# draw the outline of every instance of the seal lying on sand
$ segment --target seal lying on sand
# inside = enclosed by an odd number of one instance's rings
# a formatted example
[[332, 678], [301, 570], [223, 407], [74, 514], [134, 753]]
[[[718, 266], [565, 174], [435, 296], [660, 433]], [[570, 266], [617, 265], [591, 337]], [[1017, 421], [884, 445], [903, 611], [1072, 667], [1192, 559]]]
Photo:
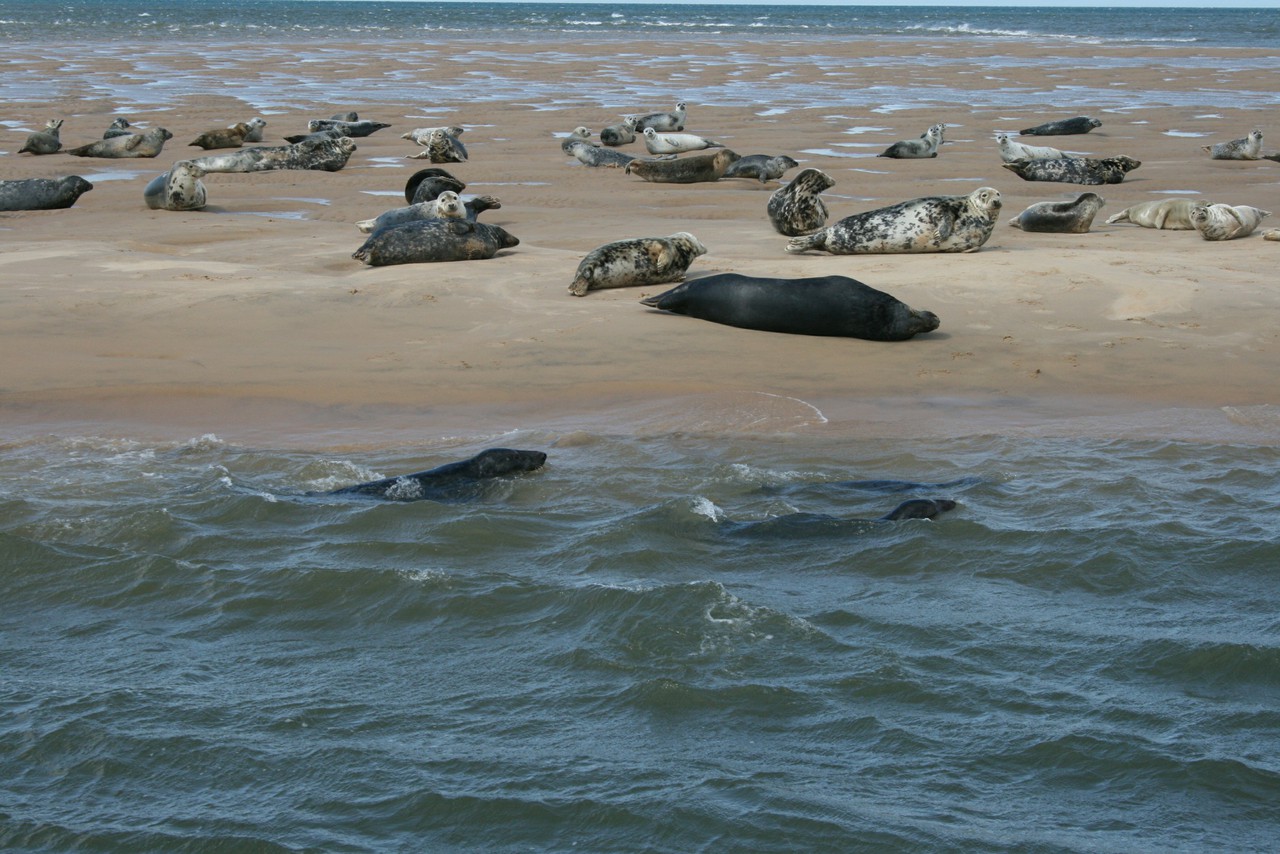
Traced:
[[384, 266], [400, 264], [476, 260], [492, 258], [499, 250], [516, 246], [520, 241], [501, 227], [459, 219], [426, 219], [397, 225], [374, 232], [351, 257], [372, 266]]
[[1101, 196], [1091, 192], [1082, 194], [1072, 201], [1046, 202], [1035, 203], [1027, 208], [1020, 214], [1009, 221], [1011, 226], [1030, 232], [1053, 233], [1087, 233], [1097, 213], [1106, 202]]
[[148, 183], [144, 189], [144, 200], [149, 208], [176, 211], [189, 211], [203, 209], [207, 202], [206, 188], [200, 179], [206, 172], [191, 161], [176, 161], [170, 170], [158, 176]]
[[707, 252], [706, 247], [693, 235], [687, 232], [680, 232], [667, 237], [630, 239], [613, 242], [598, 247], [587, 254], [580, 263], [569, 289], [570, 294], [582, 297], [590, 290], [672, 282], [681, 280], [693, 260]]
[[354, 485], [322, 493], [308, 493], [308, 495], [343, 495], [362, 496], [393, 501], [412, 501], [426, 499], [441, 501], [457, 500], [472, 497], [478, 492], [481, 481], [540, 469], [545, 463], [547, 455], [541, 451], [490, 448], [469, 459], [442, 465], [429, 470]]
[[1047, 146], [1033, 146], [1024, 144], [1011, 139], [1007, 134], [1002, 134], [997, 137], [997, 143], [1003, 162], [1010, 162], [1021, 159], [1058, 159], [1067, 156], [1059, 149]]
[[1084, 134], [1102, 125], [1101, 120], [1084, 116], [1080, 116], [1067, 119], [1048, 122], [1018, 131], [1022, 135], [1039, 135], [1043, 136]]
[[1232, 140], [1228, 142], [1203, 146], [1202, 150], [1209, 153], [1211, 159], [1232, 160], [1257, 160], [1261, 158], [1261, 150], [1263, 142], [1263, 132], [1259, 129], [1255, 129], [1246, 137]]
[[896, 142], [876, 156], [899, 159], [912, 159], [933, 158], [937, 156], [938, 148], [942, 143], [946, 124], [939, 123], [931, 126], [918, 138]]
[[773, 156], [761, 154], [756, 154], [741, 157], [729, 166], [722, 177], [727, 178], [756, 178], [762, 183], [780, 179], [786, 171], [799, 165], [794, 159], [786, 155]]
[[1136, 204], [1109, 217], [1106, 221], [1109, 224], [1128, 222], [1142, 227], [1171, 230], [1193, 230], [1194, 226], [1191, 221], [1191, 211], [1197, 205], [1210, 203], [1175, 198], [1148, 201]]
[[824, 226], [829, 216], [827, 208], [819, 194], [835, 185], [834, 179], [817, 168], [807, 168], [801, 172], [790, 182], [773, 193], [767, 203], [767, 213], [775, 230], [784, 235], [793, 237], [811, 232]]
[[201, 147], [206, 150], [241, 147], [251, 129], [248, 123], [242, 122], [227, 128], [222, 128], [206, 131], [198, 135], [189, 145]]
[[1270, 216], [1272, 212], [1249, 206], [1234, 206], [1223, 204], [1210, 204], [1198, 203], [1193, 208], [1190, 216], [1193, 226], [1205, 240], [1219, 241], [1240, 238], [1251, 234], [1266, 216]]
[[672, 112], [656, 112], [626, 117], [634, 120], [634, 127], [637, 132], [642, 132], [648, 127], [660, 132], [677, 132], [683, 130], [687, 114], [687, 104], [683, 101], [679, 101]]
[[56, 179], [42, 178], [0, 180], [0, 211], [8, 212], [15, 211], [61, 209], [71, 208], [82, 194], [93, 189], [93, 185], [82, 177], [74, 175]]
[[858, 338], [876, 341], [901, 341], [938, 328], [940, 321], [932, 312], [914, 310], [894, 297], [851, 278], [837, 275], [794, 279], [755, 277], [734, 273], [726, 273], [703, 277], [686, 282], [662, 294], [642, 300], [642, 304], [661, 310], [742, 328], [784, 333]]
[[308, 121], [308, 131], [312, 133], [329, 130], [337, 131], [340, 135], [353, 138], [360, 138], [369, 136], [379, 130], [391, 127], [390, 124], [367, 120], [348, 121], [336, 119], [322, 119]]
[[351, 155], [356, 149], [356, 143], [348, 137], [319, 137], [284, 146], [264, 146], [245, 148], [226, 154], [208, 155], [190, 160], [207, 173], [244, 173], [290, 169], [305, 170], [338, 171], [345, 167]]
[[101, 138], [107, 139], [119, 136], [127, 136], [132, 135], [132, 131], [126, 130], [131, 126], [129, 121], [123, 117], [116, 117], [104, 132]]
[[714, 153], [667, 160], [634, 159], [623, 168], [627, 174], [633, 174], [648, 182], [659, 183], [692, 183], [717, 181], [723, 176], [729, 165], [738, 159], [739, 155], [727, 148], [722, 148]]
[[923, 197], [847, 217], [810, 235], [794, 237], [788, 243], [786, 251], [796, 253], [815, 249], [839, 255], [881, 253], [970, 252], [978, 250], [991, 237], [1001, 206], [1001, 194], [991, 187], [982, 187], [966, 195]]
[[432, 132], [436, 130], [442, 130], [447, 134], [456, 138], [461, 136], [465, 132], [465, 128], [458, 126], [443, 126], [439, 127], [416, 128], [404, 134], [402, 134], [400, 138], [414, 141], [417, 144], [425, 146], [430, 140]]
[[60, 138], [60, 128], [63, 123], [63, 119], [54, 119], [47, 122], [45, 128], [28, 136], [23, 146], [19, 149], [17, 153], [30, 153], [34, 155], [54, 154], [61, 149], [62, 145]]
[[243, 141], [246, 142], [262, 142], [264, 130], [267, 124], [265, 120], [259, 117], [255, 117], [246, 122], [249, 129], [245, 135]]
[[[501, 208], [501, 203], [496, 197], [485, 196], [462, 199], [454, 191], [446, 190], [429, 200], [406, 206], [391, 209], [372, 219], [357, 222], [356, 226], [363, 233], [370, 233], [389, 227], [423, 219], [444, 218], [456, 218], [453, 205], [460, 204], [463, 218], [474, 222], [480, 213], [486, 210]], [[443, 211], [441, 200], [445, 200]]]
[[691, 133], [661, 133], [650, 127], [644, 129], [643, 133], [645, 149], [652, 155], [675, 154], [683, 153], [711, 148], [724, 148], [723, 144]]
[[66, 151], [73, 156], [108, 158], [149, 158], [157, 156], [162, 150], [164, 142], [174, 136], [167, 129], [156, 127], [147, 130], [141, 133], [103, 139]]
[[635, 156], [609, 148], [601, 147], [580, 138], [571, 138], [562, 143], [562, 150], [588, 167], [625, 167], [636, 160]]
[[442, 167], [429, 167], [416, 171], [406, 182], [404, 190], [405, 201], [411, 205], [433, 200], [443, 192], [448, 191], [459, 193], [466, 187], [465, 183], [455, 177]]
[[636, 125], [638, 121], [638, 117], [631, 116], [624, 119], [621, 123], [605, 127], [600, 132], [600, 140], [603, 145], [610, 146], [617, 146], [634, 142], [636, 138]]
[[1044, 159], [1018, 160], [1002, 163], [1002, 167], [1011, 171], [1027, 181], [1065, 182], [1087, 185], [1116, 184], [1123, 181], [1128, 172], [1141, 166], [1141, 161], [1125, 156], [1101, 158], [1071, 157]]

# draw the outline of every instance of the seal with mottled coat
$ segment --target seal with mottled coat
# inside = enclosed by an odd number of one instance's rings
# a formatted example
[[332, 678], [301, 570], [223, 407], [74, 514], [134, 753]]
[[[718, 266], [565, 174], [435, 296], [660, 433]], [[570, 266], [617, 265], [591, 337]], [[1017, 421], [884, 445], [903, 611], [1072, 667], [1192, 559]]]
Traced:
[[607, 146], [618, 146], [636, 141], [636, 125], [639, 117], [631, 116], [626, 118], [620, 123], [604, 127], [600, 132], [599, 136], [601, 143]]
[[1194, 227], [1205, 240], [1217, 241], [1235, 239], [1247, 236], [1254, 231], [1265, 217], [1270, 216], [1272, 212], [1249, 206], [1233, 206], [1225, 204], [1210, 204], [1198, 203], [1192, 209], [1191, 220]]
[[161, 151], [165, 141], [172, 138], [172, 133], [161, 127], [149, 129], [141, 133], [103, 139], [66, 151], [75, 156], [105, 158], [155, 158]]
[[15, 211], [64, 209], [72, 207], [81, 195], [93, 188], [93, 184], [80, 176], [73, 175], [60, 178], [38, 178], [7, 180], [0, 180], [0, 211], [10, 212]]
[[662, 310], [736, 327], [784, 333], [857, 338], [876, 341], [900, 341], [937, 329], [941, 321], [932, 312], [915, 310], [891, 295], [848, 277], [836, 275], [793, 279], [749, 276], [736, 273], [724, 273], [693, 279], [659, 295], [641, 300], [642, 304]]
[[345, 167], [351, 155], [357, 147], [354, 141], [347, 137], [326, 137], [309, 138], [286, 146], [263, 146], [244, 148], [228, 153], [193, 158], [192, 162], [208, 173], [245, 173], [280, 170], [297, 170], [338, 171]]
[[628, 163], [625, 167], [626, 174], [633, 174], [647, 182], [658, 183], [689, 183], [712, 182], [719, 180], [723, 176], [729, 165], [738, 159], [739, 155], [727, 148], [722, 148], [713, 153], [666, 160], [648, 159], [636, 159]]
[[588, 253], [579, 264], [573, 281], [569, 286], [569, 293], [583, 297], [590, 290], [675, 282], [681, 280], [693, 260], [707, 252], [706, 248], [692, 233], [680, 232], [666, 237], [640, 238], [617, 241], [602, 245]]
[[579, 138], [572, 138], [565, 141], [562, 145], [562, 149], [584, 165], [590, 167], [604, 167], [613, 168], [626, 167], [637, 159], [635, 156], [616, 150], [599, 146]]
[[174, 211], [190, 211], [203, 209], [207, 202], [207, 191], [201, 179], [206, 172], [190, 160], [176, 161], [168, 171], [151, 180], [144, 189], [144, 200], [149, 208]]
[[18, 153], [29, 153], [35, 155], [53, 154], [59, 151], [63, 145], [60, 139], [60, 128], [63, 123], [62, 119], [48, 120], [44, 129], [29, 135]]
[[394, 226], [374, 232], [351, 257], [372, 266], [489, 259], [502, 249], [518, 246], [519, 240], [501, 227], [462, 219], [425, 219]]
[[267, 124], [265, 120], [259, 117], [255, 117], [245, 123], [249, 129], [242, 140], [245, 142], [262, 142], [264, 130]]
[[785, 250], [792, 253], [818, 250], [837, 255], [952, 252], [975, 252], [989, 239], [1001, 208], [1001, 195], [995, 188], [982, 187], [966, 195], [933, 196], [914, 199], [847, 217], [810, 235], [791, 238]]
[[920, 159], [937, 157], [938, 150], [943, 141], [945, 124], [938, 123], [931, 126], [918, 138], [899, 141], [894, 143], [877, 156], [882, 157], [900, 159]]
[[425, 145], [424, 153], [429, 161], [433, 163], [459, 163], [468, 161], [468, 153], [462, 142], [442, 128], [436, 128], [431, 132]]
[[341, 136], [356, 138], [367, 137], [379, 130], [391, 127], [390, 124], [367, 120], [349, 121], [333, 119], [321, 119], [308, 121], [308, 131], [313, 133], [318, 131], [331, 130], [337, 131]]
[[1188, 199], [1176, 198], [1146, 201], [1133, 205], [1107, 218], [1107, 224], [1129, 223], [1148, 228], [1171, 230], [1194, 230], [1191, 219], [1191, 213], [1196, 204], [1208, 204], [1208, 202], [1199, 202]]
[[203, 132], [190, 142], [188, 146], [195, 146], [208, 150], [241, 147], [251, 129], [249, 123], [241, 122], [229, 127], [210, 130]]
[[1063, 151], [1049, 146], [1033, 146], [1018, 142], [1012, 139], [1006, 134], [1000, 134], [997, 138], [997, 143], [1003, 162], [1011, 162], [1021, 159], [1059, 159], [1067, 156]]
[[773, 156], [760, 154], [742, 156], [727, 168], [723, 176], [725, 178], [756, 178], [762, 183], [780, 179], [786, 171], [799, 165], [794, 159], [786, 155], [779, 155]]
[[546, 462], [547, 454], [541, 451], [489, 448], [466, 460], [445, 464], [426, 471], [392, 477], [354, 485], [318, 494], [337, 496], [360, 496], [395, 501], [410, 501], [426, 499], [445, 501], [472, 497], [481, 482], [499, 477], [539, 470]]
[[124, 117], [115, 117], [100, 138], [107, 139], [120, 136], [128, 136], [134, 132], [127, 130], [131, 125], [129, 121]]
[[635, 130], [642, 133], [647, 127], [660, 132], [677, 132], [683, 130], [687, 114], [687, 104], [683, 101], [678, 101], [673, 112], [656, 112], [626, 117], [635, 119]]
[[417, 128], [403, 134], [399, 138], [411, 140], [420, 145], [426, 145], [430, 140], [432, 132], [436, 130], [441, 130], [453, 137], [459, 137], [465, 132], [465, 128], [458, 126], [443, 126], [439, 127]]
[[1211, 159], [1226, 160], [1257, 160], [1261, 158], [1261, 150], [1263, 142], [1263, 132], [1259, 129], [1255, 129], [1248, 136], [1223, 143], [1203, 146], [1202, 150], [1209, 153]]
[[1045, 159], [1017, 160], [1000, 164], [1026, 181], [1060, 182], [1088, 185], [1117, 184], [1123, 181], [1128, 172], [1141, 166], [1141, 161], [1123, 155], [1104, 158], [1072, 157]]
[[1017, 216], [1010, 219], [1009, 224], [1024, 231], [1044, 233], [1084, 233], [1088, 232], [1097, 213], [1105, 204], [1103, 197], [1091, 192], [1080, 194], [1074, 201], [1041, 202], [1033, 204]]
[[796, 175], [794, 179], [773, 193], [767, 203], [767, 212], [774, 229], [785, 236], [793, 237], [815, 231], [825, 225], [829, 216], [828, 209], [819, 194], [835, 185], [834, 179], [819, 169], [807, 168]]
[[1095, 118], [1083, 116], [1078, 116], [1072, 118], [1048, 122], [1018, 131], [1022, 135], [1038, 135], [1043, 136], [1084, 134], [1102, 125], [1101, 120]]
[[485, 196], [463, 199], [454, 191], [445, 190], [431, 199], [386, 211], [375, 218], [357, 222], [356, 227], [363, 233], [372, 233], [385, 228], [418, 220], [447, 217], [456, 213], [452, 199], [459, 201], [465, 218], [474, 222], [478, 215], [485, 210], [502, 208], [500, 201], [492, 196]]

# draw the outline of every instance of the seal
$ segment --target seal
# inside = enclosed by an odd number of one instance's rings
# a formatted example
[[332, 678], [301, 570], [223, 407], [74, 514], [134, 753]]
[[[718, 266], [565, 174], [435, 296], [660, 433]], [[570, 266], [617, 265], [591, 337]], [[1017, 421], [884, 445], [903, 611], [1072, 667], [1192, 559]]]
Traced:
[[626, 167], [634, 161], [636, 157], [614, 149], [601, 147], [579, 138], [566, 140], [562, 145], [562, 149], [586, 166], [591, 167], [606, 167], [613, 168]]
[[459, 194], [466, 185], [442, 167], [430, 167], [416, 171], [406, 182], [404, 192], [406, 202], [410, 205], [433, 200], [447, 189]]
[[683, 153], [711, 148], [724, 148], [723, 144], [689, 133], [660, 133], [652, 127], [648, 127], [643, 130], [644, 143], [647, 151], [651, 154], [655, 155]]
[[1037, 135], [1042, 136], [1083, 134], [1103, 125], [1100, 119], [1083, 116], [1078, 116], [1072, 118], [1048, 122], [1018, 131], [1020, 135]]
[[379, 130], [391, 127], [390, 124], [367, 120], [320, 119], [308, 121], [308, 131], [314, 133], [319, 131], [330, 130], [336, 131], [342, 136], [354, 138], [361, 138], [369, 136]]
[[245, 142], [262, 142], [264, 130], [267, 124], [265, 120], [259, 117], [255, 117], [246, 123], [250, 127], [243, 140]]
[[63, 209], [72, 207], [81, 195], [94, 188], [92, 184], [81, 176], [72, 175], [60, 178], [38, 178], [7, 180], [0, 180], [0, 211], [7, 212], [17, 211]]
[[939, 123], [931, 126], [918, 138], [895, 142], [877, 156], [898, 159], [912, 159], [933, 158], [937, 156], [938, 148], [942, 143], [946, 124]]
[[109, 126], [104, 132], [101, 138], [106, 139], [119, 136], [127, 136], [133, 133], [126, 129], [131, 126], [128, 120], [123, 117], [118, 117], [113, 120]]
[[978, 250], [991, 237], [1001, 206], [1001, 194], [993, 188], [983, 187], [965, 195], [923, 197], [847, 217], [810, 235], [795, 237], [787, 244], [786, 252], [797, 253], [815, 249], [838, 255], [884, 253], [970, 252]]
[[[1148, 201], [1133, 205], [1107, 218], [1106, 223], [1111, 224], [1128, 222], [1142, 227], [1171, 230], [1194, 230], [1191, 218], [1191, 211], [1198, 202], [1187, 199], [1174, 198]], [[1211, 204], [1202, 200], [1199, 204]]]
[[642, 132], [648, 127], [660, 132], [678, 132], [683, 130], [687, 114], [687, 104], [683, 101], [678, 101], [673, 112], [656, 112], [626, 117], [635, 119], [635, 131]]
[[578, 143], [584, 143], [590, 145], [596, 145], [590, 139], [591, 135], [591, 131], [584, 126], [579, 126], [567, 134], [560, 144], [562, 151], [567, 154], [572, 155], [572, 147]]
[[1067, 156], [1059, 149], [1047, 146], [1033, 146], [1024, 144], [1011, 139], [1007, 134], [1000, 134], [997, 138], [997, 143], [1003, 162], [1011, 162], [1021, 159], [1059, 159]]
[[1020, 214], [1008, 221], [1011, 226], [1030, 232], [1051, 233], [1084, 233], [1088, 232], [1097, 213], [1105, 204], [1105, 198], [1091, 192], [1080, 194], [1074, 201], [1041, 202], [1031, 205]]
[[1088, 185], [1115, 184], [1122, 182], [1128, 172], [1141, 166], [1142, 162], [1124, 155], [1104, 158], [1070, 157], [1046, 159], [1017, 160], [1000, 164], [1027, 181], [1061, 182]]
[[739, 156], [728, 148], [722, 148], [713, 153], [668, 160], [634, 159], [624, 167], [627, 174], [633, 174], [648, 182], [659, 183], [687, 183], [712, 182], [720, 179], [730, 164], [737, 160]]
[[141, 133], [103, 139], [66, 151], [71, 155], [85, 157], [112, 158], [149, 158], [157, 156], [162, 150], [164, 142], [173, 136], [168, 130], [158, 127], [149, 129]]
[[899, 504], [894, 510], [877, 518], [849, 519], [822, 513], [802, 512], [789, 513], [756, 521], [719, 521], [717, 528], [720, 533], [743, 538], [801, 538], [807, 540], [824, 533], [843, 534], [851, 528], [868, 530], [885, 523], [909, 520], [932, 520], [958, 506], [955, 501], [948, 499], [910, 499]]
[[516, 246], [520, 241], [501, 227], [459, 219], [427, 219], [409, 222], [373, 232], [363, 245], [351, 256], [371, 266], [385, 266], [399, 264], [491, 259], [499, 250]]
[[748, 276], [736, 273], [724, 273], [693, 279], [659, 295], [641, 300], [642, 304], [661, 310], [741, 328], [783, 333], [857, 338], [875, 341], [902, 341], [938, 328], [940, 321], [932, 312], [914, 310], [896, 298], [854, 279], [837, 275], [791, 279]]
[[690, 232], [678, 232], [667, 237], [639, 238], [612, 242], [598, 247], [587, 254], [579, 264], [573, 281], [569, 286], [569, 292], [576, 296], [585, 296], [589, 290], [664, 283], [680, 281], [693, 260], [707, 252], [706, 247]]
[[251, 129], [247, 123], [242, 122], [227, 128], [222, 128], [206, 131], [198, 135], [189, 145], [198, 147], [207, 150], [241, 147]]
[[[468, 220], [474, 222], [479, 214], [485, 210], [502, 208], [500, 201], [492, 196], [485, 196], [461, 199], [455, 191], [446, 190], [429, 200], [389, 210], [375, 218], [357, 222], [356, 227], [363, 233], [372, 233], [387, 227], [424, 219], [445, 218], [449, 216], [447, 211], [442, 213], [440, 201], [448, 195], [460, 200], [464, 217]], [[446, 209], [450, 203], [445, 201]]]
[[1216, 241], [1235, 239], [1247, 236], [1254, 231], [1265, 217], [1270, 216], [1272, 212], [1249, 206], [1233, 206], [1225, 204], [1212, 204], [1198, 203], [1193, 207], [1190, 217], [1195, 230], [1206, 240]]
[[308, 493], [308, 495], [360, 496], [395, 501], [412, 501], [426, 499], [441, 501], [458, 500], [475, 496], [482, 482], [496, 478], [539, 470], [545, 463], [547, 454], [541, 451], [489, 448], [466, 460], [445, 464], [430, 470], [362, 483], [322, 493]]
[[355, 122], [360, 121], [358, 113], [354, 111], [348, 111], [335, 114], [330, 117], [330, 120], [336, 122]]
[[407, 139], [424, 146], [428, 144], [432, 132], [436, 130], [442, 130], [449, 135], [456, 138], [461, 136], [465, 132], [465, 128], [458, 126], [444, 126], [440, 127], [418, 128], [401, 135], [400, 139]]
[[779, 155], [773, 156], [761, 154], [742, 156], [727, 168], [723, 177], [728, 178], [757, 178], [762, 184], [772, 180], [779, 180], [786, 171], [799, 165], [795, 160], [786, 155]]
[[193, 158], [191, 162], [208, 173], [244, 173], [279, 170], [311, 170], [335, 172], [343, 168], [357, 147], [354, 141], [346, 137], [317, 137], [285, 146], [262, 146], [245, 148], [229, 153]]
[[628, 116], [620, 123], [608, 126], [602, 129], [599, 136], [602, 144], [613, 147], [634, 142], [636, 138], [636, 125], [639, 119], [634, 116]]
[[903, 502], [887, 514], [881, 517], [878, 521], [896, 521], [912, 519], [933, 519], [945, 512], [949, 512], [957, 507], [957, 502], [947, 499], [910, 499]]
[[462, 142], [441, 128], [436, 128], [430, 134], [424, 151], [410, 157], [414, 159], [427, 159], [433, 163], [453, 163], [466, 162], [468, 158], [466, 149]]
[[207, 173], [188, 159], [174, 163], [168, 172], [163, 173], [150, 181], [144, 189], [143, 196], [148, 208], [175, 211], [189, 211], [203, 209], [207, 202], [206, 188], [200, 179]]
[[1272, 229], [1263, 233], [1263, 239], [1270, 241], [1280, 241], [1280, 230]]
[[53, 154], [60, 150], [62, 146], [60, 138], [60, 128], [63, 123], [62, 119], [48, 120], [44, 129], [29, 135], [18, 153], [29, 153], [35, 155]]
[[790, 182], [773, 193], [767, 203], [767, 212], [774, 229], [785, 236], [793, 237], [815, 231], [825, 225], [829, 215], [825, 204], [820, 197], [820, 193], [834, 186], [834, 178], [815, 168], [807, 168], [801, 172]]
[[1223, 143], [1203, 146], [1202, 150], [1209, 153], [1211, 159], [1226, 160], [1256, 160], [1261, 159], [1261, 150], [1263, 142], [1263, 132], [1259, 129], [1254, 129], [1248, 136]]

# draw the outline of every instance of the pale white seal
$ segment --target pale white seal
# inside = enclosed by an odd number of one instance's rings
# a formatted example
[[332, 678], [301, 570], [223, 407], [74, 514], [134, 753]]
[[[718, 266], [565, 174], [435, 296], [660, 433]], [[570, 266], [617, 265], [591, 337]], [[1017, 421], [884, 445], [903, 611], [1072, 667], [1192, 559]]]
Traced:
[[1190, 213], [1196, 204], [1210, 204], [1209, 202], [1175, 198], [1147, 201], [1133, 205], [1107, 218], [1107, 224], [1130, 223], [1143, 227], [1168, 230], [1194, 230]]
[[643, 131], [645, 148], [653, 155], [676, 154], [713, 148], [724, 148], [723, 144], [690, 133], [661, 133], [649, 126]]
[[1233, 206], [1225, 204], [1207, 204], [1199, 203], [1193, 209], [1191, 213], [1192, 224], [1205, 240], [1219, 241], [1239, 238], [1251, 234], [1271, 212], [1250, 206]]
[[1011, 162], [1021, 159], [1060, 159], [1066, 156], [1061, 150], [1047, 146], [1037, 146], [1027, 145], [1013, 140], [1006, 134], [1001, 134], [996, 138], [1003, 162]]

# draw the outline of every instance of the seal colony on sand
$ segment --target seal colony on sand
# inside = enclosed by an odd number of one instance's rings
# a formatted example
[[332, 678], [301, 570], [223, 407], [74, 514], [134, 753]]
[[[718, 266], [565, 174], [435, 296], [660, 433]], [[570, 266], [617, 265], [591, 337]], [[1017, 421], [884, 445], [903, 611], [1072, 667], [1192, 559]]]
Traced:
[[1008, 221], [1011, 226], [1030, 232], [1051, 233], [1084, 233], [1088, 232], [1097, 213], [1105, 204], [1105, 200], [1095, 193], [1089, 192], [1079, 195], [1074, 201], [1041, 202], [1031, 205], [1020, 214]]
[[568, 291], [575, 296], [584, 296], [591, 290], [673, 282], [681, 280], [693, 260], [707, 252], [706, 248], [692, 233], [680, 232], [666, 237], [638, 238], [607, 243], [589, 252], [579, 264]]
[[1202, 150], [1209, 153], [1211, 159], [1226, 160], [1257, 160], [1261, 158], [1261, 150], [1263, 142], [1263, 132], [1259, 129], [1255, 129], [1248, 136], [1223, 143], [1203, 146]]
[[1047, 159], [1017, 160], [1001, 164], [1003, 168], [1008, 169], [1027, 181], [1061, 182], [1088, 185], [1115, 184], [1122, 182], [1128, 172], [1141, 166], [1141, 161], [1125, 156], [1102, 158], [1068, 157]]
[[780, 179], [786, 171], [799, 165], [794, 159], [786, 155], [779, 155], [773, 156], [761, 154], [755, 154], [741, 157], [729, 166], [722, 177], [727, 178], [756, 178], [761, 183]]
[[1001, 206], [1001, 195], [995, 188], [983, 187], [965, 195], [923, 197], [847, 217], [810, 235], [794, 237], [788, 243], [786, 251], [796, 253], [812, 250], [822, 250], [837, 255], [887, 253], [968, 252], [977, 251], [991, 237]]
[[882, 157], [900, 159], [913, 159], [932, 158], [936, 157], [939, 147], [943, 142], [945, 124], [939, 123], [931, 126], [918, 138], [899, 141], [894, 143], [877, 156]]
[[489, 259], [502, 249], [517, 246], [520, 240], [501, 227], [459, 219], [426, 219], [397, 225], [374, 232], [351, 257], [372, 266]]
[[1198, 203], [1193, 207], [1190, 217], [1193, 226], [1205, 240], [1217, 241], [1241, 238], [1251, 234], [1271, 212], [1250, 206], [1233, 206], [1225, 204], [1210, 204]]
[[149, 129], [139, 134], [131, 134], [99, 140], [67, 151], [67, 153], [76, 156], [106, 158], [148, 158], [155, 157], [161, 152], [164, 142], [174, 136], [168, 130], [159, 127]]
[[203, 209], [207, 202], [206, 188], [200, 179], [206, 174], [204, 170], [189, 160], [175, 162], [168, 172], [163, 173], [150, 181], [144, 189], [143, 196], [148, 208], [175, 211], [188, 211]]
[[63, 123], [62, 119], [48, 120], [44, 129], [29, 135], [18, 153], [29, 153], [35, 155], [53, 154], [59, 151], [63, 145], [60, 139], [60, 129]]
[[229, 153], [194, 158], [190, 161], [207, 173], [244, 173], [294, 169], [305, 170], [338, 171], [344, 167], [357, 147], [354, 141], [346, 137], [317, 137], [284, 146], [265, 146], [245, 148]]
[[1111, 224], [1128, 222], [1142, 227], [1171, 230], [1194, 230], [1191, 218], [1191, 212], [1196, 205], [1209, 203], [1176, 198], [1147, 201], [1133, 205], [1109, 217], [1106, 222]]
[[723, 148], [714, 153], [667, 160], [637, 159], [627, 163], [624, 169], [627, 174], [633, 174], [648, 182], [659, 183], [693, 183], [718, 181], [723, 176], [729, 165], [738, 159], [738, 155], [729, 149]]
[[932, 312], [914, 310], [896, 298], [854, 279], [838, 275], [792, 279], [747, 276], [735, 272], [696, 278], [662, 294], [642, 300], [642, 304], [661, 310], [736, 327], [782, 333], [860, 338], [875, 341], [903, 341], [938, 328], [940, 321]]
[[80, 176], [73, 175], [60, 178], [37, 178], [10, 180], [0, 180], [0, 211], [6, 212], [36, 210], [66, 209], [72, 207], [82, 194], [94, 188], [92, 183]]
[[1020, 135], [1038, 135], [1042, 136], [1083, 134], [1103, 125], [1100, 119], [1083, 116], [1078, 116], [1072, 118], [1048, 122], [1018, 131]]
[[426, 499], [444, 501], [472, 497], [480, 481], [538, 470], [544, 465], [547, 457], [545, 452], [491, 447], [466, 460], [445, 464], [429, 470], [354, 485], [322, 493], [308, 493], [308, 495], [359, 496], [395, 501], [413, 501]]
[[824, 226], [829, 216], [827, 207], [819, 195], [836, 183], [829, 175], [816, 168], [808, 168], [797, 174], [791, 182], [775, 191], [767, 202], [766, 210], [774, 229], [785, 236], [796, 236], [809, 233]]

